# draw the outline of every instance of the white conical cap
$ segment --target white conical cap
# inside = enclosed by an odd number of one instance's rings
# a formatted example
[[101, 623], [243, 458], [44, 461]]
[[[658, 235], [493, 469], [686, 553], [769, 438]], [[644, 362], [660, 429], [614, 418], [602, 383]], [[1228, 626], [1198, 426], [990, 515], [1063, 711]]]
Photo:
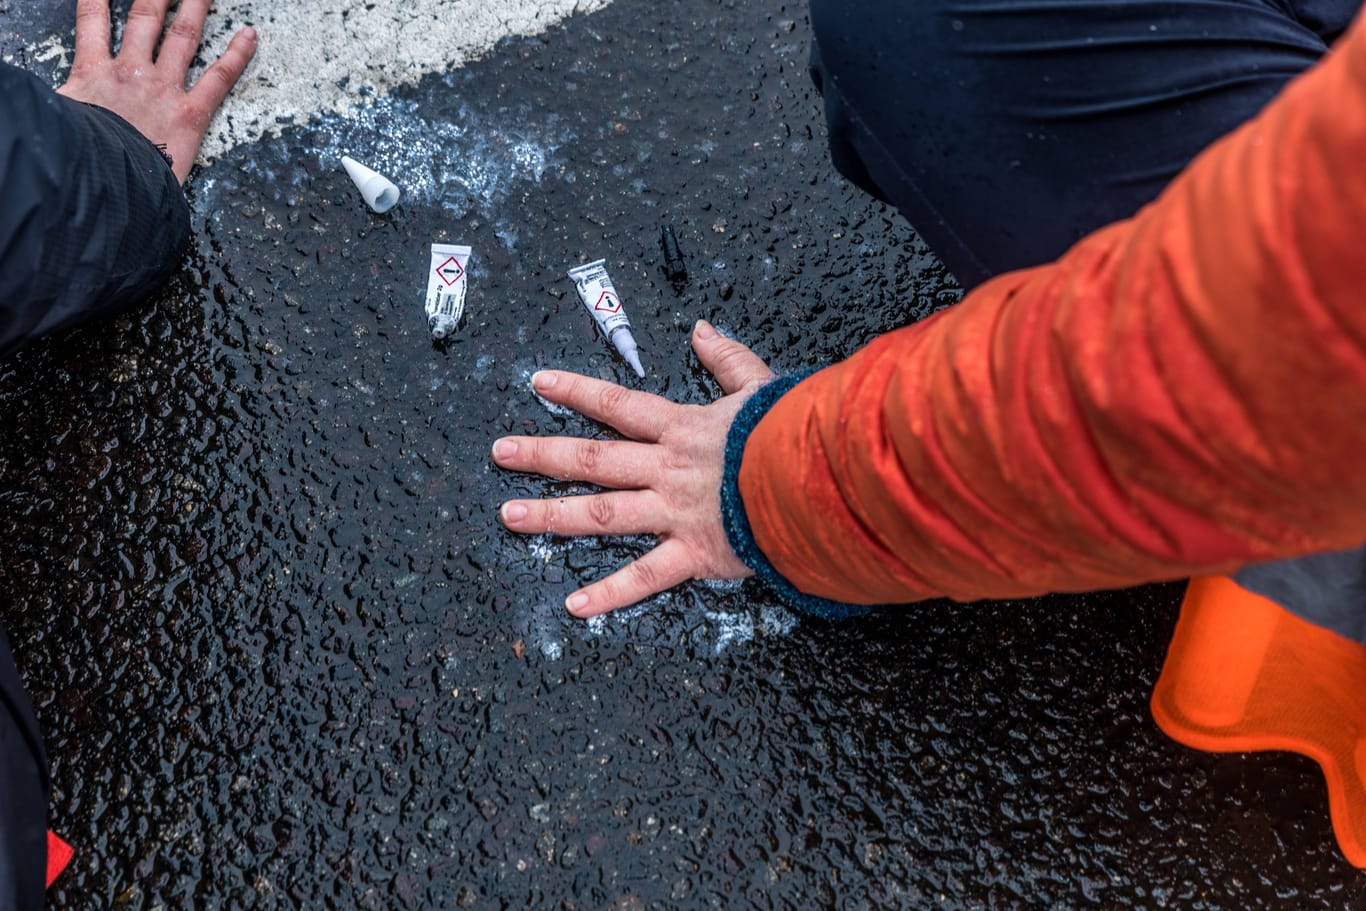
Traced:
[[342, 162], [348, 174], [362, 194], [367, 204], [374, 212], [382, 214], [392, 208], [400, 200], [401, 192], [398, 187], [387, 178], [348, 156], [343, 156]]

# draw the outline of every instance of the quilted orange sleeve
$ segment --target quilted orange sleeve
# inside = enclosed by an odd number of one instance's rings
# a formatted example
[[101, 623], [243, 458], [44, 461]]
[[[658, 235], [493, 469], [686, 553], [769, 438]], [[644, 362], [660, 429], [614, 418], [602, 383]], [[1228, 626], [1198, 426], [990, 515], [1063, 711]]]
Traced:
[[965, 600], [1096, 589], [1231, 570], [1245, 563], [1358, 545], [1366, 539], [1366, 30], [1358, 22], [1319, 65], [1294, 82], [1253, 121], [1204, 151], [1161, 197], [1134, 217], [1091, 234], [1053, 264], [997, 277], [945, 312], [886, 336], [781, 394], [744, 441], [737, 484], [754, 542], [776, 570], [803, 593], [859, 604], [901, 602], [944, 596]]

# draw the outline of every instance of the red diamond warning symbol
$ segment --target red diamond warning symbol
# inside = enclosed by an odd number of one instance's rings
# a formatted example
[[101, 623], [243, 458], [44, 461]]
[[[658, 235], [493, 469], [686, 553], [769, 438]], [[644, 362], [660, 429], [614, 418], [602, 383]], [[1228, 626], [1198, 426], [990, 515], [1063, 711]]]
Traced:
[[594, 307], [595, 310], [608, 313], [615, 313], [620, 311], [621, 307], [621, 302], [612, 290], [604, 290], [598, 300]]
[[451, 256], [439, 265], [435, 270], [437, 274], [447, 286], [452, 286], [458, 282], [463, 275], [464, 271], [456, 257]]

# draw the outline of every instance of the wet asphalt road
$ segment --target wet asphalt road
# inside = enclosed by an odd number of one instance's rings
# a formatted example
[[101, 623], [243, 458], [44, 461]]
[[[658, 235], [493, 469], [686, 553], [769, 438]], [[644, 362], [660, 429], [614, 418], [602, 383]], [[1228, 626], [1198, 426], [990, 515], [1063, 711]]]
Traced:
[[[807, 25], [801, 4], [621, 0], [539, 37], [507, 39], [486, 59], [397, 93], [352, 116], [288, 125], [280, 138], [238, 148], [194, 178], [195, 245], [166, 291], [137, 312], [34, 345], [0, 367], [0, 590], [19, 661], [47, 734], [54, 776], [53, 826], [77, 845], [77, 859], [50, 895], [53, 908], [1325, 908], [1366, 907], [1366, 879], [1341, 860], [1332, 840], [1321, 778], [1299, 757], [1198, 755], [1164, 739], [1145, 709], [1180, 599], [1178, 586], [1022, 603], [919, 606], [834, 626], [794, 617], [757, 586], [686, 588], [591, 625], [562, 614], [563, 595], [640, 550], [641, 542], [566, 542], [509, 536], [495, 520], [500, 500], [569, 488], [491, 469], [487, 447], [501, 433], [603, 432], [535, 400], [527, 379], [540, 366], [568, 367], [698, 403], [716, 392], [686, 347], [692, 321], [705, 316], [790, 372], [842, 357], [876, 334], [954, 302], [957, 291], [905, 223], [837, 178], [825, 155], [819, 104], [805, 77]], [[604, 256], [633, 321], [649, 375], [639, 382], [596, 335], [563, 270]], [[466, 325], [448, 345], [432, 345], [421, 314], [429, 243], [473, 245]], [[409, 198], [386, 217], [368, 215], [336, 161], [346, 151], [396, 173]], [[0, 51], [60, 32], [70, 3], [37, 10], [0, 0]], [[663, 278], [659, 226], [676, 229], [692, 275], [677, 289]]]

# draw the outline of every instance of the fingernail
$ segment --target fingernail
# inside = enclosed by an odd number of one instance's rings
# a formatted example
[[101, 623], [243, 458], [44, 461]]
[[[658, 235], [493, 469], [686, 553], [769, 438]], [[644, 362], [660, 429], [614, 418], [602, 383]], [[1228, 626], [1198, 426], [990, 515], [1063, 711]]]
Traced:
[[497, 440], [494, 445], [492, 451], [495, 459], [504, 460], [512, 458], [518, 452], [518, 444], [514, 441], [506, 438]]
[[717, 337], [717, 332], [713, 326], [705, 320], [699, 319], [696, 323], [694, 329], [695, 337], [700, 340], [709, 340]]
[[532, 382], [534, 387], [539, 390], [543, 390], [548, 389], [555, 385], [557, 378], [554, 373], [545, 371], [539, 371], [532, 376]]
[[508, 502], [503, 505], [501, 509], [502, 520], [506, 523], [516, 522], [525, 518], [529, 512], [528, 508], [524, 504], [513, 502]]
[[241, 34], [244, 39], [248, 41], [255, 41], [258, 36], [257, 31], [252, 27], [247, 27], [242, 30]]
[[589, 596], [582, 592], [578, 592], [569, 596], [566, 600], [565, 604], [568, 611], [572, 613], [577, 613], [586, 607], [589, 601]]

